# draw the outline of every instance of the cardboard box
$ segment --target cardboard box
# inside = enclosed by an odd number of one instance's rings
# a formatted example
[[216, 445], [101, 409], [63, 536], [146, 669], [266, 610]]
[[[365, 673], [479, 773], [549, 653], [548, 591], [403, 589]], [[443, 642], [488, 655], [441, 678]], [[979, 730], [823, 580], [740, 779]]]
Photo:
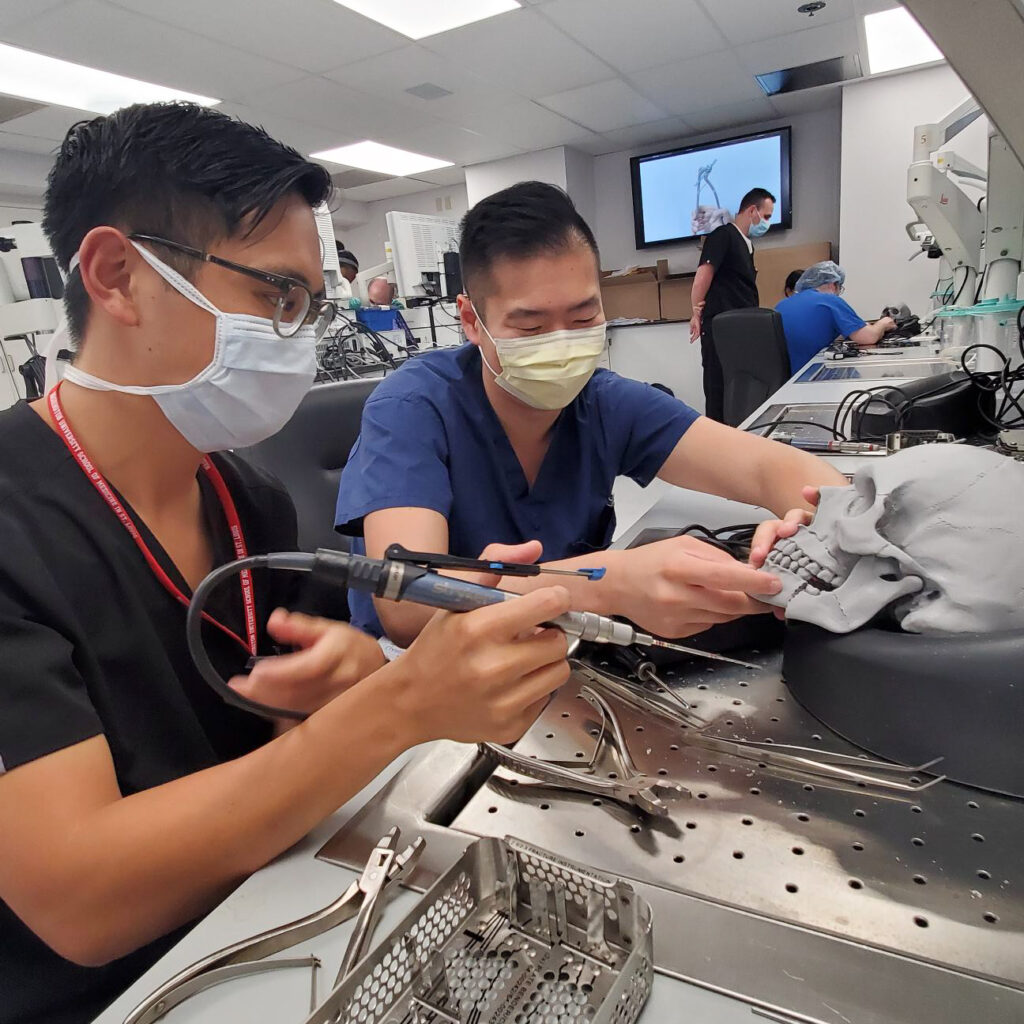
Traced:
[[755, 263], [760, 307], [773, 308], [784, 296], [784, 286], [786, 278], [791, 271], [798, 269], [803, 270], [815, 263], [831, 259], [831, 242], [820, 242], [786, 247], [762, 248], [755, 245]]
[[631, 273], [623, 276], [611, 277], [608, 271], [602, 271], [601, 289], [602, 303], [606, 320], [612, 320], [620, 317], [661, 320], [660, 293], [660, 281], [668, 276], [668, 260], [660, 260], [655, 267], [640, 267]]
[[692, 316], [692, 290], [695, 274], [685, 274], [671, 275], [660, 282], [660, 295], [661, 319], [667, 321], [689, 321]]

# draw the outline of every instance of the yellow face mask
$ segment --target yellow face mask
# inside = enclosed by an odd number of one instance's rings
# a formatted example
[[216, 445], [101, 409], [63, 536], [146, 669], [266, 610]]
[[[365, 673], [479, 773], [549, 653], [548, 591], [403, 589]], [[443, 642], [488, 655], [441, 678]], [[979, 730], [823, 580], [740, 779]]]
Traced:
[[532, 408], [552, 411], [565, 408], [579, 395], [597, 368], [606, 346], [606, 327], [604, 323], [581, 329], [553, 331], [543, 335], [511, 339], [495, 339], [476, 312], [478, 322], [495, 347], [502, 368], [499, 373], [489, 365], [481, 349], [482, 359], [499, 387]]

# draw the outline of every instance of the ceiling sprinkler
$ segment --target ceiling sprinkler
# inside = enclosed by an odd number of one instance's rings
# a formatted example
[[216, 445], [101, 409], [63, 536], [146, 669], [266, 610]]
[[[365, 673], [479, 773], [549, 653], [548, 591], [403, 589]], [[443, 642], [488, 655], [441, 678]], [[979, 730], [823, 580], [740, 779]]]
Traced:
[[825, 0], [811, 0], [811, 2], [801, 4], [797, 9], [798, 13], [805, 14], [812, 18], [818, 12], [825, 8], [826, 4]]

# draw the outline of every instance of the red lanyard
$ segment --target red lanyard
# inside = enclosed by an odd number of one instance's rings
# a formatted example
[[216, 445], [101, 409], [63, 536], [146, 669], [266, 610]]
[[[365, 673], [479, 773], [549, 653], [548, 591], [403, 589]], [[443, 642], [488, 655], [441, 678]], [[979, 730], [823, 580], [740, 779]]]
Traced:
[[[174, 598], [186, 607], [190, 604], [189, 598], [177, 587], [153, 555], [129, 514], [101, 473], [97, 470], [79, 443], [65, 417], [59, 398], [60, 383], [49, 392], [47, 399], [50, 412], [64, 442], [89, 480], [117, 516], [132, 538], [159, 582]], [[219, 499], [229, 527], [236, 558], [245, 558], [248, 553], [238, 513], [228, 488], [220, 472], [208, 457], [204, 457], [201, 466]], [[239, 574], [241, 585], [248, 643], [234, 632], [204, 612], [203, 619], [231, 637], [248, 650], [252, 656], [256, 656], [258, 634], [251, 571], [245, 569]]]

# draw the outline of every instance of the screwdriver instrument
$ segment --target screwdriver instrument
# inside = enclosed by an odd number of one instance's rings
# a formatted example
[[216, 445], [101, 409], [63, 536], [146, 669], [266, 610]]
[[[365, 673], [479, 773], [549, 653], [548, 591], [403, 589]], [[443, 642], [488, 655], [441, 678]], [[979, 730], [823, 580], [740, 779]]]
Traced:
[[546, 574], [584, 578], [596, 582], [606, 575], [606, 568], [557, 569], [534, 563], [516, 563], [487, 559], [475, 559], [445, 554], [411, 551], [396, 542], [387, 548], [384, 556], [386, 560], [392, 560], [436, 570], [447, 569], [465, 571], [495, 573], [505, 576], [528, 577]]

